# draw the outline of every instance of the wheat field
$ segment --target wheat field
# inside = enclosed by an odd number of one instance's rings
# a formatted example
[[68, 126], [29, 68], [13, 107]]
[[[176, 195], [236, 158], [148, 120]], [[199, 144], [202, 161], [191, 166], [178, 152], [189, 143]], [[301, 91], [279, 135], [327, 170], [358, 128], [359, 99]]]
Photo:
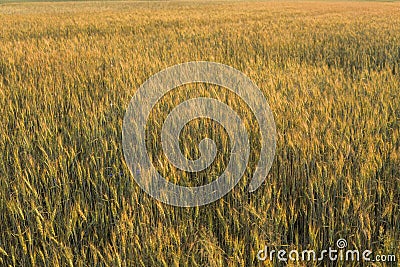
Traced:
[[[278, 260], [259, 261], [255, 254], [267, 245], [271, 248], [310, 249], [321, 250], [343, 238], [347, 239], [349, 248], [371, 249], [375, 254], [400, 254], [400, 4], [371, 2], [120, 2], [2, 3], [0, 7], [0, 266], [283, 266]], [[252, 114], [236, 95], [223, 88], [198, 84], [178, 88], [163, 98], [153, 111], [149, 123], [147, 146], [159, 171], [176, 183], [189, 186], [205, 184], [223, 171], [229, 149], [226, 132], [212, 121], [203, 119], [192, 121], [182, 133], [181, 146], [188, 157], [196, 158], [199, 154], [196, 145], [205, 136], [215, 139], [222, 151], [208, 171], [192, 176], [170, 167], [160, 148], [158, 135], [163, 121], [173, 107], [188, 98], [204, 96], [220, 99], [237, 110], [251, 135], [251, 158], [244, 177], [230, 193], [212, 204], [194, 208], [183, 208], [166, 205], [150, 197], [137, 185], [124, 160], [121, 142], [122, 121], [129, 101], [139, 86], [152, 75], [165, 68], [179, 63], [197, 60], [219, 62], [243, 71], [263, 92], [274, 115], [277, 132], [277, 145], [274, 163], [264, 184], [255, 192], [249, 193], [246, 188], [259, 155], [258, 130]], [[321, 262], [288, 262], [288, 266], [384, 266], [379, 263], [325, 261]], [[397, 266], [398, 261], [384, 265]]]

